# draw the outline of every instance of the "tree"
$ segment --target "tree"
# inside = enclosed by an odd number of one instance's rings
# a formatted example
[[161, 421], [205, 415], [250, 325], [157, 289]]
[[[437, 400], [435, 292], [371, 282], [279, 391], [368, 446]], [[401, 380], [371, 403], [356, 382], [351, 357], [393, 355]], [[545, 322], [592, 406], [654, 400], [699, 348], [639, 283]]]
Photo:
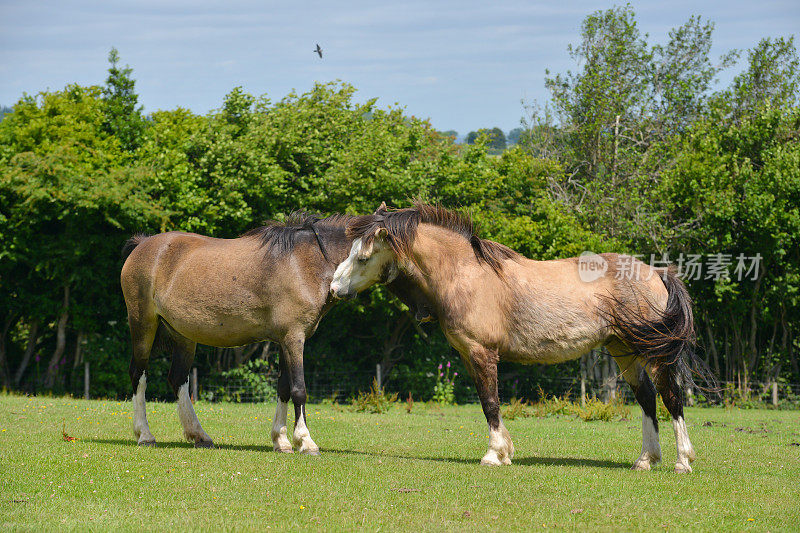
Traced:
[[498, 126], [491, 129], [482, 128], [477, 131], [470, 131], [466, 138], [466, 144], [475, 144], [480, 136], [483, 135], [487, 137], [487, 143], [485, 145], [498, 152], [504, 150], [507, 144], [504, 132]]
[[[649, 235], [641, 228], [651, 223], [641, 206], [648, 202], [652, 183], [658, 179], [664, 159], [652, 150], [655, 143], [682, 131], [702, 114], [710, 95], [709, 89], [719, 70], [732, 62], [733, 56], [727, 53], [716, 66], [709, 57], [713, 24], [694, 17], [678, 28], [671, 31], [667, 45], [650, 46], [638, 28], [632, 7], [626, 6], [593, 13], [583, 21], [581, 43], [567, 47], [570, 55], [581, 67], [580, 71], [546, 77], [546, 86], [551, 92], [556, 121], [550, 121], [548, 115], [535, 117], [530, 132], [548, 132], [556, 125], [560, 130], [559, 135], [531, 135], [527, 140], [549, 143], [543, 146], [528, 145], [535, 153], [556, 154], [567, 172], [564, 178], [553, 183], [554, 194], [584, 214], [596, 230], [615, 236]], [[643, 242], [649, 246], [656, 245], [652, 240]]]
[[[43, 382], [49, 389], [63, 376], [67, 340], [80, 332], [97, 333], [107, 321], [118, 319], [120, 302], [109, 300], [109, 295], [118, 293], [116, 277], [107, 274], [118, 269], [118, 250], [133, 228], [146, 230], [157, 226], [162, 213], [141, 187], [142, 178], [140, 169], [121, 166], [126, 159], [116, 138], [105, 133], [102, 110], [104, 106], [99, 87], [81, 87], [72, 85], [61, 91], [23, 97], [15, 106], [15, 112], [0, 124], [0, 236], [2, 240], [0, 278], [5, 282], [0, 297], [4, 310], [28, 336], [26, 351], [16, 359], [15, 380], [19, 385], [35, 350], [52, 347]], [[70, 332], [70, 326], [76, 326], [78, 331]], [[14, 280], [10, 288], [5, 280]]]
[[[664, 199], [665, 231], [672, 257], [702, 252], [707, 257], [717, 257], [729, 263], [723, 275], [693, 280], [691, 289], [699, 305], [698, 316], [712, 365], [729, 380], [759, 376], [763, 379], [774, 379], [784, 369], [791, 368], [797, 375], [796, 332], [800, 326], [800, 153], [800, 109], [768, 107], [746, 116], [734, 117], [728, 113], [729, 107], [721, 102], [707, 117], [695, 123], [686, 134], [672, 144], [672, 163], [658, 189]], [[750, 271], [755, 257], [759, 257], [757, 270]], [[748, 271], [737, 270], [742, 262]]]
[[109, 74], [103, 91], [104, 111], [105, 120], [104, 128], [107, 133], [116, 137], [126, 151], [132, 152], [139, 147], [144, 127], [144, 122], [141, 112], [143, 107], [137, 106], [138, 96], [135, 91], [135, 81], [131, 76], [133, 70], [129, 66], [119, 67], [119, 55], [117, 49], [112, 47], [109, 53], [108, 60], [111, 66], [108, 70]]
[[520, 126], [509, 131], [507, 137], [507, 141], [508, 145], [513, 145], [517, 144], [522, 136], [524, 131]]
[[730, 99], [733, 113], [739, 116], [755, 112], [768, 105], [775, 108], [780, 108], [797, 105], [800, 92], [800, 61], [794, 43], [794, 36], [787, 38], [763, 39], [748, 53], [749, 59], [748, 68], [735, 78], [730, 89], [722, 93], [722, 100]]

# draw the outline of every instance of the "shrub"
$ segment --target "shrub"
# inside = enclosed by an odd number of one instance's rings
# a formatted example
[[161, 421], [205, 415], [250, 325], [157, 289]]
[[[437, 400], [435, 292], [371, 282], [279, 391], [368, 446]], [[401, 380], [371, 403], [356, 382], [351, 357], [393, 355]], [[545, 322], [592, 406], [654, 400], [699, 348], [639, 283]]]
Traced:
[[575, 414], [585, 421], [593, 421], [597, 420], [604, 421], [610, 421], [616, 419], [626, 419], [630, 416], [629, 408], [620, 401], [615, 399], [607, 403], [600, 400], [595, 397], [593, 397], [585, 402], [585, 406], [575, 405]]
[[374, 377], [370, 392], [359, 392], [358, 396], [352, 400], [352, 410], [359, 412], [367, 412], [377, 414], [383, 413], [388, 411], [393, 403], [397, 401], [397, 392], [387, 396], [383, 387], [379, 388], [377, 381]]
[[268, 368], [268, 361], [257, 359], [248, 362], [237, 368], [221, 373], [221, 377], [225, 380], [225, 384], [203, 392], [202, 399], [209, 401], [227, 401], [231, 402], [254, 401], [274, 401], [277, 395], [272, 379], [266, 372]]
[[525, 418], [532, 416], [539, 418], [550, 416], [577, 416], [586, 421], [592, 421], [596, 420], [609, 421], [616, 419], [627, 419], [630, 413], [629, 408], [620, 401], [615, 399], [607, 403], [603, 402], [595, 397], [588, 399], [584, 406], [571, 400], [569, 392], [560, 397], [554, 396], [548, 396], [539, 388], [540, 397], [539, 401], [533, 404], [513, 398], [508, 404], [503, 407], [502, 413], [503, 419], [512, 420], [518, 417]]
[[501, 413], [503, 419], [508, 420], [513, 420], [518, 417], [522, 418], [526, 418], [530, 416], [530, 414], [528, 410], [529, 404], [526, 400], [520, 400], [515, 397], [514, 396], [507, 405], [503, 406]]

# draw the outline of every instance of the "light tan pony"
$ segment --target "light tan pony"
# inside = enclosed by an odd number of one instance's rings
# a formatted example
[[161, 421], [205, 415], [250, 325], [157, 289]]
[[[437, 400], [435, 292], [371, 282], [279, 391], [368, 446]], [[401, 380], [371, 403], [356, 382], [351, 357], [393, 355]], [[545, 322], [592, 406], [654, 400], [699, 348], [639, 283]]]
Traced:
[[[146, 418], [145, 397], [149, 359], [154, 346], [162, 345], [173, 353], [168, 379], [177, 397], [179, 415], [185, 437], [199, 447], [213, 447], [213, 440], [203, 429], [194, 411], [188, 390], [188, 378], [197, 343], [222, 347], [237, 346], [267, 339], [280, 343], [280, 374], [277, 385], [278, 401], [271, 433], [274, 451], [293, 452], [292, 444], [301, 453], [316, 455], [320, 450], [311, 437], [307, 424], [303, 355], [305, 342], [314, 332], [323, 316], [335, 302], [329, 295], [329, 286], [336, 265], [347, 257], [353, 241], [344, 234], [349, 215], [336, 215], [322, 219], [297, 211], [284, 224], [270, 223], [235, 239], [218, 239], [187, 232], [170, 232], [152, 236], [138, 235], [130, 239], [123, 249], [124, 264], [121, 273], [121, 284], [127, 309], [132, 342], [132, 357], [129, 369], [134, 395], [134, 433], [140, 445], [156, 445]], [[428, 310], [417, 290], [395, 271], [382, 281], [421, 318], [428, 317]], [[287, 433], [287, 411], [290, 398], [295, 407], [295, 425], [291, 443]]]
[[619, 365], [624, 379], [630, 384], [643, 411], [643, 441], [641, 453], [632, 468], [645, 471], [661, 459], [656, 412], [656, 389], [671, 414], [677, 443], [676, 472], [690, 472], [695, 453], [689, 439], [683, 415], [683, 385], [691, 383], [692, 368], [713, 379], [692, 350], [695, 338], [691, 302], [685, 287], [671, 270], [653, 268], [629, 256], [606, 254], [547, 261], [530, 260], [500, 244], [477, 237], [469, 218], [440, 207], [417, 203], [411, 208], [389, 211], [379, 209], [375, 214], [354, 218], [347, 227], [348, 236], [354, 239], [348, 258], [337, 266], [330, 289], [335, 297], [348, 297], [378, 282], [392, 269], [406, 275], [425, 297], [449, 342], [460, 354], [474, 381], [490, 430], [489, 449], [480, 463], [491, 465], [510, 464], [515, 448], [501, 419], [498, 392], [497, 365], [500, 360], [524, 363], [554, 363], [575, 359], [595, 348], [606, 346]]

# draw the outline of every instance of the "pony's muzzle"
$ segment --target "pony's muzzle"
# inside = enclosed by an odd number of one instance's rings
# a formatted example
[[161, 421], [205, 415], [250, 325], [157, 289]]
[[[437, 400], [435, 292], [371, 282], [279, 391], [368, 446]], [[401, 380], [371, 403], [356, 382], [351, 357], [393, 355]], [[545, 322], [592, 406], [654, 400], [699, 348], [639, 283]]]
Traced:
[[330, 287], [330, 293], [333, 297], [341, 299], [346, 299], [355, 297], [355, 292], [351, 293], [347, 291], [343, 290], [343, 288], [338, 284], [334, 282]]

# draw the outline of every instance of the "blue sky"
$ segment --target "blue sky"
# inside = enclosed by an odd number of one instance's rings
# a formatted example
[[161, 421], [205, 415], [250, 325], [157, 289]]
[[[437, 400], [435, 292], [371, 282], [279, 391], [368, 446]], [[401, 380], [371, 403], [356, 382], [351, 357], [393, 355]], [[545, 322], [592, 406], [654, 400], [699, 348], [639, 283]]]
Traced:
[[[315, 81], [343, 80], [357, 87], [360, 101], [377, 96], [382, 106], [398, 103], [415, 116], [430, 118], [436, 129], [457, 131], [463, 135], [476, 128], [498, 126], [507, 131], [517, 126], [525, 111], [520, 101], [547, 100], [544, 84], [545, 68], [561, 73], [573, 67], [566, 50], [567, 44], [578, 41], [581, 21], [589, 13], [615, 4], [591, 1], [485, 1], [337, 2], [207, 1], [113, 1], [2, 0], [0, 7], [0, 104], [11, 105], [25, 92], [61, 89], [68, 83], [103, 84], [106, 75], [108, 50], [115, 45], [124, 63], [133, 67], [140, 100], [146, 112], [183, 106], [201, 114], [220, 106], [224, 95], [239, 84], [252, 94], [266, 94], [276, 101], [293, 89], [306, 92]], [[651, 42], [664, 42], [669, 30], [697, 14], [716, 23], [714, 57], [732, 48], [748, 49], [763, 37], [796, 35], [800, 29], [800, 0], [700, 2], [683, 0], [632, 2], [641, 30], [651, 35]], [[325, 52], [322, 61], [312, 51], [318, 41]]]

